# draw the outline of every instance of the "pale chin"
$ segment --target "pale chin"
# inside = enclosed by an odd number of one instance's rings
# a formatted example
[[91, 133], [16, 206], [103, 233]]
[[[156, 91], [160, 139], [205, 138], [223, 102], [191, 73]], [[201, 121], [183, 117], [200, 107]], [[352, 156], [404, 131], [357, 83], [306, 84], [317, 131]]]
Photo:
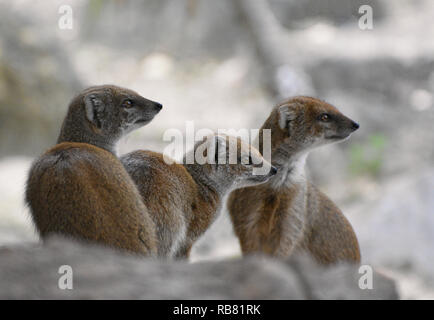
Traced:
[[329, 143], [337, 143], [342, 142], [349, 139], [351, 135], [351, 133], [349, 134], [345, 137], [331, 137], [324, 139]]
[[132, 124], [126, 128], [125, 128], [123, 133], [126, 134], [127, 134], [146, 125], [151, 122], [152, 119], [149, 120], [137, 121]]
[[140, 119], [134, 122], [133, 126], [137, 125], [138, 126], [142, 126], [148, 124], [151, 120], [152, 122], [153, 117], [149, 119]]
[[140, 128], [150, 123], [151, 122], [153, 118], [150, 119], [142, 120], [140, 120], [136, 121], [132, 126], [132, 130]]
[[348, 136], [340, 140], [341, 141], [345, 141], [349, 139], [351, 135], [351, 132]]

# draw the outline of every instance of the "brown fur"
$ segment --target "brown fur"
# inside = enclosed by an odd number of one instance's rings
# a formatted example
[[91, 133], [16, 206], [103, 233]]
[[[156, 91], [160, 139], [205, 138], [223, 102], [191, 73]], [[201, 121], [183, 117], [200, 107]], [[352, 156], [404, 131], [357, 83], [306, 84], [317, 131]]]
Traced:
[[[214, 214], [220, 199], [217, 191], [197, 183], [183, 165], [175, 163], [169, 165], [164, 162], [162, 154], [150, 151], [136, 151], [133, 156], [141, 161], [143, 167], [139, 170], [129, 171], [130, 175], [136, 183], [145, 203], [155, 222], [157, 228], [156, 232], [160, 239], [166, 238], [170, 244], [177, 241], [176, 237], [183, 237], [177, 250], [171, 254], [181, 257], [188, 257], [194, 240], [204, 233], [214, 220]], [[164, 247], [165, 241], [159, 241], [159, 255], [164, 256], [170, 256], [170, 246]], [[185, 227], [185, 235], [180, 235], [178, 231]], [[206, 187], [207, 191], [203, 192]]]
[[[243, 182], [235, 182], [236, 179], [249, 180], [252, 176], [250, 168], [239, 163], [235, 164], [214, 164], [206, 163], [202, 165], [196, 163], [192, 164], [166, 164], [162, 154], [149, 151], [136, 151], [121, 157], [121, 161], [137, 185], [140, 193], [156, 225], [159, 256], [166, 257], [188, 258], [192, 246], [210, 226], [216, 218], [220, 210], [223, 196]], [[271, 175], [259, 178], [249, 184], [257, 184], [266, 181]], [[238, 139], [238, 153], [244, 153], [249, 150], [240, 151], [245, 148]], [[263, 159], [257, 150], [252, 156]], [[196, 145], [195, 149], [202, 143]]]
[[[278, 168], [278, 174], [270, 179], [268, 183], [262, 185], [239, 189], [232, 192], [228, 200], [228, 209], [244, 255], [259, 252], [285, 258], [297, 251], [308, 251], [319, 263], [328, 264], [340, 261], [360, 262], [360, 253], [357, 239], [351, 226], [342, 213], [330, 199], [306, 180], [304, 176], [304, 161], [308, 151], [314, 147], [347, 138], [359, 126], [343, 115], [333, 106], [317, 99], [308, 97], [295, 97], [273, 109], [269, 117], [260, 130], [259, 141], [260, 150], [262, 150], [262, 129], [271, 129], [271, 150], [272, 164]], [[323, 113], [327, 113], [334, 120], [322, 123], [319, 119]]]
[[[339, 208], [323, 193], [314, 186], [310, 184], [308, 186], [308, 215], [304, 238], [299, 247], [308, 251], [319, 261], [324, 264], [330, 264], [339, 261], [347, 261], [360, 262], [360, 252], [357, 238], [352, 227]], [[313, 214], [317, 208], [321, 208], [316, 215]]]
[[[34, 162], [29, 173], [26, 191], [26, 200], [31, 210], [33, 220], [38, 231], [43, 239], [52, 234], [57, 234], [94, 242], [144, 255], [154, 254], [156, 250], [156, 241], [154, 225], [135, 185], [115, 154], [113, 148], [118, 139], [126, 132], [138, 127], [138, 120], [142, 123], [149, 122], [162, 106], [146, 99], [129, 90], [113, 86], [100, 86], [87, 89], [72, 100], [59, 137], [59, 143], [45, 153]], [[134, 100], [133, 106], [123, 107], [125, 97]]]

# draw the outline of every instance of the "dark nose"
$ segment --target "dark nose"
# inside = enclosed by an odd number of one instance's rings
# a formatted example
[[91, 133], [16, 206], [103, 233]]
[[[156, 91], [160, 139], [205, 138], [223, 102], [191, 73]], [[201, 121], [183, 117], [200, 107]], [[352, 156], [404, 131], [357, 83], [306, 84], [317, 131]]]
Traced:
[[357, 130], [360, 126], [359, 124], [353, 121], [352, 122], [352, 128], [353, 130]]
[[159, 103], [155, 102], [155, 106], [158, 111], [160, 111], [162, 109], [163, 105]]
[[273, 166], [271, 166], [270, 173], [271, 175], [275, 175], [277, 172], [277, 168]]

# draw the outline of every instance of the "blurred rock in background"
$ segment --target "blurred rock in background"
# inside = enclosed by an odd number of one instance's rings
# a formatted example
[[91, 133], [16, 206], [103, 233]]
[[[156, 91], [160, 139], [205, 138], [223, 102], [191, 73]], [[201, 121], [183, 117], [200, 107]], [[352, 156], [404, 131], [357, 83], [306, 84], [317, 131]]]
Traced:
[[[23, 198], [24, 184], [31, 160], [54, 143], [69, 101], [77, 91], [88, 85], [110, 83], [128, 87], [164, 104], [164, 109], [151, 124], [129, 135], [118, 145], [120, 154], [139, 148], [163, 151], [167, 144], [162, 138], [164, 131], [170, 128], [185, 130], [185, 121], [194, 120], [195, 128], [259, 128], [275, 103], [287, 95], [312, 94], [337, 106], [342, 112], [360, 123], [361, 127], [348, 141], [315, 150], [308, 159], [308, 173], [312, 180], [337, 203], [351, 221], [359, 237], [363, 261], [381, 269], [398, 280], [398, 288], [403, 298], [434, 298], [433, 220], [434, 106], [434, 4], [431, 0], [362, 1], [332, 0], [325, 1], [241, 0], [191, 0], [171, 1], [149, 0], [142, 2], [127, 0], [34, 1], [22, 0], [13, 2], [0, 0], [0, 243], [6, 244], [37, 241]], [[215, 260], [240, 255], [239, 247], [226, 213], [221, 216], [193, 250], [192, 261]], [[59, 7], [68, 3], [73, 9], [74, 24], [72, 30], [58, 29]], [[359, 8], [364, 3], [373, 7], [373, 30], [359, 30]]]
[[64, 115], [64, 106], [81, 86], [81, 84], [71, 63], [69, 54], [52, 31], [54, 27], [48, 28], [47, 23], [40, 15], [27, 11], [24, 6], [22, 10], [14, 9], [9, 2], [3, 1], [0, 4], [0, 131], [0, 155], [4, 157], [9, 154], [28, 155], [35, 155], [48, 145], [54, 143]]

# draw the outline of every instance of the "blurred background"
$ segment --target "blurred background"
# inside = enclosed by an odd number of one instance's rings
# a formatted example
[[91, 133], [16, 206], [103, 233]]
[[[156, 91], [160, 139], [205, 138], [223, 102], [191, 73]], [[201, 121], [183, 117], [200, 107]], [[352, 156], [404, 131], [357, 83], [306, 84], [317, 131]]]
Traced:
[[[90, 85], [110, 83], [134, 89], [144, 96], [162, 103], [164, 108], [151, 124], [131, 134], [118, 144], [119, 155], [138, 148], [162, 151], [168, 145], [161, 139], [165, 130], [171, 128], [185, 129], [185, 121], [194, 120], [196, 128], [259, 128], [275, 104], [286, 97], [303, 94], [313, 95], [334, 104], [345, 114], [361, 124], [361, 128], [346, 142], [317, 149], [308, 158], [307, 172], [311, 180], [335, 201], [352, 223], [360, 241], [363, 262], [396, 279], [402, 298], [434, 298], [434, 2], [430, 0], [360, 1], [336, 0], [148, 0], [144, 1], [112, 0], [41, 1], [19, 0], [14, 1], [0, 0], [0, 245], [39, 241], [23, 200], [25, 179], [32, 159], [54, 144], [70, 99], [83, 88]], [[223, 259], [241, 255], [226, 212], [221, 216], [193, 250], [192, 261]], [[360, 5], [370, 5], [373, 13], [373, 28], [365, 30], [359, 27]], [[72, 29], [63, 29], [66, 12], [62, 5], [72, 9]]]

